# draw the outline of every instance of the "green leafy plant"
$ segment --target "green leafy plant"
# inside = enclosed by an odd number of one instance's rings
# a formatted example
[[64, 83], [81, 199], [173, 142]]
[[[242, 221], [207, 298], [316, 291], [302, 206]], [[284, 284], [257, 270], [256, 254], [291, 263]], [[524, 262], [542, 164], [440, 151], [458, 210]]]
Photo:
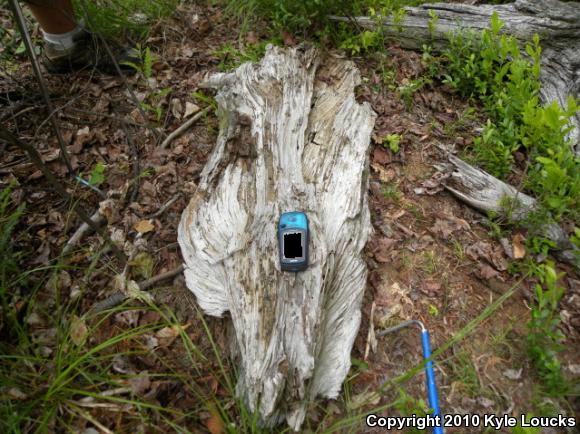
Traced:
[[[540, 427], [523, 427], [521, 422], [522, 421], [518, 420], [517, 426], [512, 428], [509, 430], [510, 434], [537, 434], [541, 433], [542, 428]], [[527, 422], [534, 416], [531, 414], [527, 414], [525, 417]]]
[[399, 202], [402, 196], [402, 194], [397, 187], [398, 186], [392, 185], [388, 185], [390, 186], [385, 187], [383, 191], [383, 196], [385, 199], [390, 200], [394, 202]]
[[570, 239], [574, 244], [576, 247], [580, 248], [580, 228], [576, 227], [574, 229], [574, 233], [571, 237]]
[[90, 173], [89, 183], [94, 186], [98, 186], [104, 182], [105, 178], [105, 173], [106, 165], [102, 162], [97, 162], [97, 163]]
[[163, 115], [162, 105], [165, 97], [173, 91], [171, 87], [159, 89], [153, 76], [153, 64], [155, 61], [155, 56], [148, 47], [143, 48], [139, 43], [135, 48], [141, 61], [140, 65], [130, 61], [123, 62], [123, 64], [132, 68], [143, 78], [147, 91], [145, 97], [140, 103], [141, 108], [153, 114], [156, 122], [160, 122]]
[[[398, 396], [394, 402], [393, 407], [399, 412], [401, 416], [408, 416], [415, 415], [418, 417], [424, 417], [432, 411], [423, 399], [417, 399], [411, 395], [403, 388], [399, 387], [397, 390]], [[416, 428], [410, 428], [405, 432], [415, 434], [425, 432]]]
[[505, 177], [513, 167], [515, 151], [523, 152], [528, 159], [525, 189], [534, 194], [556, 219], [567, 215], [577, 219], [580, 193], [580, 159], [575, 155], [567, 136], [570, 131], [569, 120], [579, 110], [575, 98], [569, 97], [566, 107], [561, 107], [555, 102], [542, 106], [539, 102], [541, 49], [538, 36], [524, 46], [525, 55], [521, 50], [515, 37], [500, 33], [504, 23], [493, 13], [489, 28], [479, 32], [455, 32], [449, 36], [450, 47], [445, 51], [446, 66], [445, 82], [465, 96], [480, 101], [488, 118], [480, 135], [474, 139], [471, 154], [474, 160], [495, 176]]
[[226, 12], [239, 18], [242, 23], [242, 30], [244, 31], [258, 20], [262, 20], [268, 24], [273, 31], [278, 32], [285, 30], [295, 33], [301, 33], [305, 34], [317, 28], [322, 28], [328, 19], [328, 15], [352, 15], [362, 13], [364, 2], [359, 0], [351, 1], [343, 0], [251, 0], [242, 2], [227, 0]]
[[115, 37], [121, 37], [128, 34], [142, 38], [148, 34], [151, 24], [173, 13], [178, 4], [178, 0], [125, 0], [121, 1], [115, 0], [73, 0], [74, 9], [91, 29]]
[[137, 44], [135, 48], [136, 54], [137, 52], [137, 57], [141, 59], [141, 63], [140, 64], [130, 61], [126, 61], [122, 62], [122, 64], [130, 67], [136, 71], [143, 79], [147, 81], [152, 78], [152, 66], [154, 62], [154, 56], [151, 52], [150, 48], [148, 47], [143, 48], [140, 44]]
[[395, 153], [399, 152], [400, 148], [401, 135], [397, 134], [388, 134], [382, 139], [381, 143], [384, 147], [389, 149], [394, 153]]
[[437, 24], [439, 19], [437, 15], [434, 10], [429, 10], [429, 13], [430, 19], [428, 23], [428, 27], [431, 38], [432, 39], [436, 38], [435, 37]]
[[273, 38], [253, 44], [248, 44], [239, 49], [234, 47], [232, 43], [227, 43], [212, 53], [220, 59], [218, 67], [221, 71], [225, 71], [233, 69], [246, 62], [257, 62], [264, 54], [267, 45], [271, 44], [276, 45], [280, 45], [282, 41], [278, 38]]
[[561, 342], [564, 336], [558, 328], [561, 319], [558, 308], [558, 303], [564, 293], [564, 289], [558, 285], [558, 280], [564, 275], [556, 273], [553, 263], [549, 261], [534, 268], [534, 273], [541, 281], [535, 285], [536, 304], [532, 306], [532, 317], [528, 324], [529, 332], [527, 336], [528, 350], [536, 368], [539, 376], [548, 393], [557, 395], [565, 393], [568, 388], [557, 354], [562, 349]]
[[413, 101], [413, 95], [425, 86], [432, 83], [432, 79], [427, 77], [419, 77], [419, 78], [412, 80], [405, 84], [398, 87], [398, 91], [399, 95], [403, 100], [408, 110], [411, 106]]
[[8, 336], [21, 335], [23, 331], [21, 323], [18, 318], [18, 312], [11, 307], [16, 290], [15, 285], [16, 280], [20, 282], [27, 280], [20, 270], [19, 264], [23, 255], [22, 252], [15, 251], [12, 237], [15, 227], [24, 213], [25, 209], [25, 203], [15, 206], [11, 199], [11, 195], [14, 185], [10, 185], [0, 191], [0, 301], [2, 308], [2, 314], [0, 317], [0, 331]]
[[358, 34], [351, 35], [343, 40], [339, 47], [350, 52], [351, 55], [357, 55], [366, 53], [375, 49], [383, 44], [382, 36], [379, 32], [375, 31], [366, 30]]

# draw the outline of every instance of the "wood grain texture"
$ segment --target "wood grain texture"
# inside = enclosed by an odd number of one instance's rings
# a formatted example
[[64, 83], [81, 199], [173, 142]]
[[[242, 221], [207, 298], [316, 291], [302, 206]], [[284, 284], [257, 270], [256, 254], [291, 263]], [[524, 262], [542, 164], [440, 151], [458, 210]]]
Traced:
[[[369, 146], [375, 115], [369, 105], [356, 103], [354, 89], [360, 80], [358, 71], [351, 62], [328, 57], [323, 59], [316, 49], [302, 47], [287, 49], [269, 47], [260, 64], [244, 64], [234, 71], [212, 75], [205, 85], [216, 90], [220, 131], [214, 150], [202, 172], [199, 189], [183, 213], [178, 232], [178, 238], [184, 258], [187, 284], [206, 313], [217, 317], [229, 311], [235, 332], [232, 344], [240, 369], [237, 391], [252, 411], [258, 411], [263, 424], [271, 426], [285, 419], [293, 429], [299, 429], [305, 416], [306, 404], [317, 396], [335, 398], [350, 367], [350, 353], [360, 322], [360, 306], [366, 282], [367, 270], [361, 253], [371, 229], [367, 198]], [[306, 211], [310, 224], [310, 266], [306, 272], [281, 272], [278, 257], [277, 224], [280, 213], [293, 210]]]
[[[567, 107], [567, 99], [570, 94], [580, 101], [580, 7], [576, 2], [566, 3], [555, 0], [517, 0], [513, 3], [501, 5], [478, 5], [437, 3], [405, 8], [406, 14], [401, 23], [394, 25], [392, 18], [385, 18], [383, 29], [385, 36], [397, 39], [404, 48], [419, 49], [425, 44], [432, 45], [437, 51], [446, 48], [448, 44], [448, 33], [462, 29], [482, 30], [489, 27], [491, 15], [495, 10], [504, 24], [502, 31], [513, 35], [523, 42], [531, 40], [534, 34], [539, 34], [542, 47], [541, 66], [541, 85], [540, 98], [544, 103], [556, 101], [563, 107]], [[569, 135], [577, 155], [580, 155], [580, 111], [571, 120], [576, 128]], [[368, 17], [355, 17], [355, 21], [364, 28], [375, 29], [378, 21]], [[429, 29], [430, 11], [434, 12], [438, 18], [435, 29]], [[331, 17], [336, 20], [349, 22], [351, 18], [339, 17]]]
[[[459, 199], [476, 209], [485, 213], [492, 212], [502, 214], [506, 209], [506, 205], [511, 207], [510, 217], [516, 221], [525, 219], [537, 206], [536, 200], [484, 171], [473, 166], [450, 154], [449, 159], [451, 165], [437, 165], [439, 169], [451, 174], [445, 185], [447, 189]], [[553, 223], [543, 225], [539, 227], [530, 227], [531, 231], [536, 231], [541, 235], [554, 242], [555, 246], [554, 253], [558, 259], [575, 267], [576, 270], [580, 270], [580, 250], [570, 241], [565, 232], [559, 225]]]

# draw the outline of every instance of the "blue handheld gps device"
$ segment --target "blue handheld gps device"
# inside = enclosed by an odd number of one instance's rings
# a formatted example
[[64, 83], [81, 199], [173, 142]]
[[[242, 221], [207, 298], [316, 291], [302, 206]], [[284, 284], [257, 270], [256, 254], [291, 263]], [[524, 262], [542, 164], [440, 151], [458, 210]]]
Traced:
[[285, 271], [302, 271], [306, 269], [308, 265], [308, 241], [309, 235], [308, 220], [306, 214], [302, 212], [286, 212], [281, 215], [278, 226], [279, 252], [281, 269]]

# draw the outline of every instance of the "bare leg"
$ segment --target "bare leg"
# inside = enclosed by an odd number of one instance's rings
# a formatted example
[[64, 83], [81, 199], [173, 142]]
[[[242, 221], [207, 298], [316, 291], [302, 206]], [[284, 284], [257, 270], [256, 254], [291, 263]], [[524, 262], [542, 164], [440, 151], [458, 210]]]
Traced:
[[74, 13], [71, 0], [29, 0], [27, 3], [32, 13], [38, 22], [40, 26], [45, 32], [53, 34], [61, 34], [69, 32], [75, 29], [77, 24], [74, 18]]

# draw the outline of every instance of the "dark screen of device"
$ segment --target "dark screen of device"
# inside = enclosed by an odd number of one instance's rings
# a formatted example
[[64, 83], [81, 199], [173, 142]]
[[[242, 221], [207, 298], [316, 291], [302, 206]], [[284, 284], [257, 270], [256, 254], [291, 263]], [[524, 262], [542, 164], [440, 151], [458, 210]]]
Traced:
[[290, 259], [301, 258], [303, 255], [302, 251], [302, 247], [301, 234], [299, 233], [289, 233], [284, 235], [284, 257]]

